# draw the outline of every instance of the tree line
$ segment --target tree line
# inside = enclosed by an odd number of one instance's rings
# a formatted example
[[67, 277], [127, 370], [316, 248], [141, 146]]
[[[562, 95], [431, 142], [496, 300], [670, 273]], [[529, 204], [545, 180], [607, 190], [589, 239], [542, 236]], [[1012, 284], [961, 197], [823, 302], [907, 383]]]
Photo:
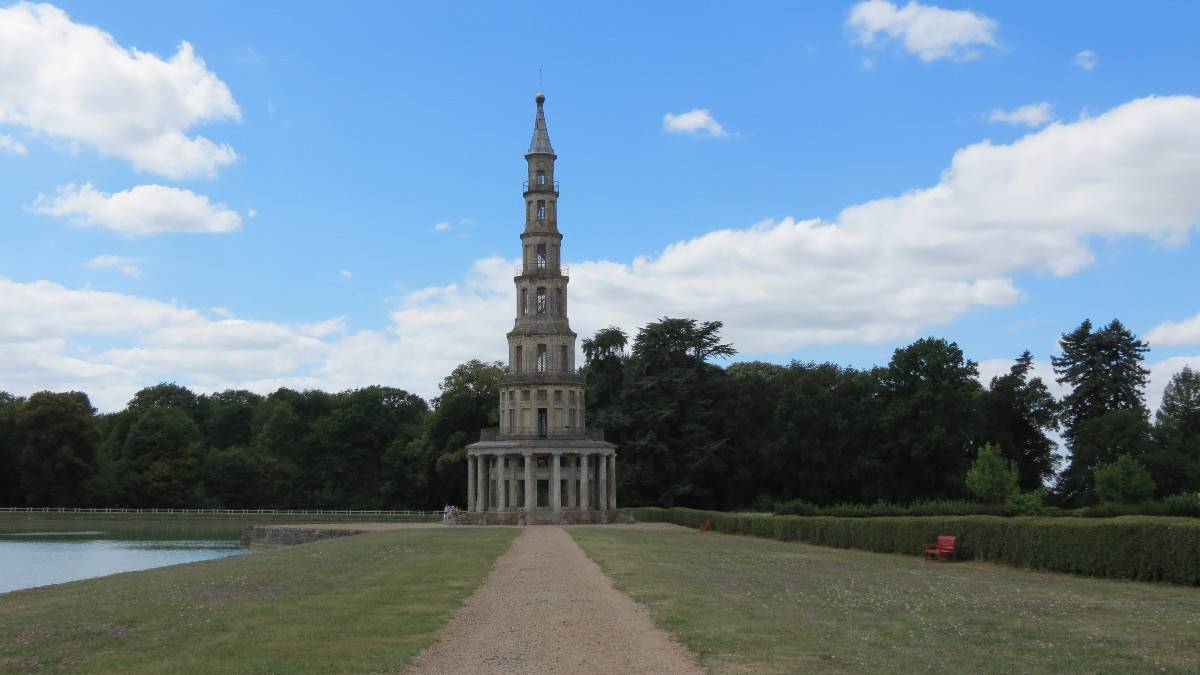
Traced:
[[[618, 490], [624, 504], [736, 509], [792, 500], [823, 504], [959, 499], [970, 496], [968, 474], [984, 446], [1025, 492], [1052, 485], [1052, 499], [1066, 506], [1098, 502], [1113, 475], [1157, 496], [1200, 491], [1200, 374], [1186, 368], [1173, 376], [1153, 421], [1144, 401], [1146, 345], [1117, 320], [1097, 329], [1087, 320], [1063, 336], [1052, 362], [1059, 382], [1071, 389], [1060, 401], [1034, 373], [1031, 353], [1018, 355], [1008, 372], [981, 383], [977, 366], [951, 341], [928, 337], [896, 350], [887, 365], [862, 370], [826, 363], [718, 362], [737, 355], [716, 321], [665, 318], [640, 328], [633, 337], [612, 326], [583, 341], [588, 389], [587, 423], [619, 445]], [[282, 389], [264, 396], [239, 389], [200, 395], [172, 383], [141, 389], [122, 411], [98, 415], [84, 392], [38, 392], [25, 399], [0, 392], [0, 499], [2, 505], [257, 508], [429, 508], [462, 501], [466, 491], [465, 448], [484, 427], [495, 426], [502, 364], [472, 361], [454, 368], [430, 402], [398, 388], [375, 386], [335, 393]], [[1067, 446], [1057, 452], [1051, 433], [1059, 431]]]

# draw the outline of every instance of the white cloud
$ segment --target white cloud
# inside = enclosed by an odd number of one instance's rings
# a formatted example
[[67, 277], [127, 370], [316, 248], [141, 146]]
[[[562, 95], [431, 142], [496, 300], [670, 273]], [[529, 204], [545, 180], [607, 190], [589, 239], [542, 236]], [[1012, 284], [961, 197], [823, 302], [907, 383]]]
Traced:
[[1078, 52], [1072, 60], [1072, 64], [1085, 70], [1092, 71], [1096, 66], [1098, 61], [1096, 52], [1090, 49]]
[[993, 19], [967, 10], [949, 10], [912, 1], [903, 7], [884, 0], [868, 0], [854, 5], [845, 24], [856, 32], [855, 40], [862, 45], [871, 46], [881, 41], [880, 36], [901, 41], [906, 49], [926, 62], [942, 59], [962, 61], [978, 57], [981, 47], [993, 47], [997, 45], [994, 35], [997, 25]]
[[1052, 105], [1046, 101], [1022, 106], [1010, 111], [996, 109], [991, 112], [988, 118], [990, 122], [998, 122], [1036, 127], [1042, 126], [1053, 120], [1053, 114]]
[[247, 212], [247, 218], [249, 219], [253, 219], [257, 217], [258, 216], [258, 212], [254, 209], [249, 209]]
[[193, 127], [209, 122], [240, 119], [241, 113], [227, 86], [195, 54], [191, 45], [183, 41], [170, 60], [118, 44], [114, 37], [98, 28], [73, 22], [65, 12], [49, 4], [18, 3], [0, 10], [0, 124], [18, 125], [47, 136], [90, 145], [106, 155], [128, 160], [137, 169], [175, 178], [215, 175], [219, 167], [235, 162], [238, 154], [229, 145], [216, 143], [200, 135], [187, 135]]
[[663, 117], [663, 130], [670, 133], [689, 134], [699, 136], [707, 136], [715, 138], [725, 138], [730, 136], [723, 126], [711, 115], [711, 111], [707, 109], [694, 109], [680, 114], [666, 113]]
[[27, 149], [24, 144], [19, 141], [12, 136], [7, 134], [0, 134], [0, 154], [21, 155], [27, 154]]
[[1166, 321], [1152, 328], [1146, 335], [1146, 340], [1153, 346], [1200, 345], [1200, 313], [1193, 317], [1179, 321]]
[[[737, 229], [724, 229], [673, 244], [657, 254], [624, 262], [587, 260], [571, 265], [571, 316], [573, 328], [583, 337], [610, 323], [632, 330], [663, 315], [724, 320], [725, 334], [744, 354], [787, 354], [802, 346], [825, 343], [907, 340], [959, 318], [972, 309], [1011, 304], [1023, 297], [1013, 278], [1028, 271], [1068, 275], [1093, 262], [1089, 239], [1137, 236], [1168, 244], [1184, 242], [1200, 215], [1200, 119], [1200, 98], [1173, 97], [1137, 99], [1094, 117], [1045, 127], [1005, 146], [984, 141], [958, 150], [936, 185], [852, 206], [830, 221], [784, 218]], [[48, 282], [0, 283], [0, 364], [37, 351], [38, 373], [9, 386], [64, 387], [83, 380], [69, 364], [84, 361], [80, 371], [114, 392], [122, 385], [130, 392], [166, 378], [205, 389], [233, 386], [273, 387], [283, 383], [332, 389], [381, 383], [435, 396], [437, 382], [456, 364], [471, 358], [502, 359], [514, 311], [512, 260], [494, 257], [477, 261], [462, 282], [416, 290], [397, 301], [387, 329], [354, 331], [336, 319], [300, 326], [258, 321], [216, 320], [177, 305], [87, 289], [70, 290]], [[102, 336], [108, 350], [86, 355], [71, 346], [89, 336]]]
[[[80, 389], [88, 392], [101, 409], [120, 408], [139, 388], [162, 381], [178, 381], [204, 390], [219, 389], [240, 381], [288, 377], [326, 362], [334, 346], [328, 340], [345, 331], [344, 319], [338, 318], [295, 326], [273, 322], [225, 318], [213, 320], [199, 312], [170, 303], [118, 293], [70, 288], [46, 281], [19, 283], [0, 277], [0, 345], [0, 381], [5, 389], [23, 394], [42, 389]], [[109, 347], [97, 353], [75, 346], [78, 340], [102, 338]]]
[[435, 224], [433, 228], [434, 231], [446, 231], [452, 228], [451, 222], [443, 220]]
[[342, 269], [339, 270], [339, 274], [343, 279], [347, 279], [352, 277], [352, 273], [350, 270]]
[[211, 204], [207, 197], [196, 194], [188, 190], [157, 185], [143, 185], [113, 194], [98, 191], [90, 183], [79, 187], [71, 184], [60, 186], [54, 200], [39, 194], [31, 208], [38, 213], [67, 218], [75, 225], [104, 227], [129, 236], [142, 236], [169, 232], [220, 233], [236, 231], [242, 227], [242, 217], [222, 204]]
[[136, 261], [130, 258], [111, 254], [103, 254], [91, 259], [84, 263], [84, 266], [90, 269], [112, 269], [117, 271], [126, 276], [136, 278], [141, 276], [142, 272]]

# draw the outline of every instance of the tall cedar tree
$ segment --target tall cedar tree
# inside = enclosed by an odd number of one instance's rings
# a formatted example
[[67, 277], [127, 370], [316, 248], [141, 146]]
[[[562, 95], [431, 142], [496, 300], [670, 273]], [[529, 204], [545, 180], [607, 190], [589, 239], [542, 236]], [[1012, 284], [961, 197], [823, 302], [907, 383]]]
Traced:
[[716, 432], [727, 375], [724, 370], [708, 362], [711, 357], [728, 357], [736, 353], [732, 345], [720, 341], [721, 321], [698, 322], [693, 319], [664, 318], [640, 329], [635, 339], [626, 390], [623, 402], [629, 422], [629, 434], [624, 440], [619, 478], [622, 492], [630, 502], [671, 506], [678, 503], [688, 505], [711, 504], [716, 500], [726, 463], [731, 460], [727, 453], [727, 439]]
[[1056, 444], [1046, 434], [1059, 428], [1060, 404], [1039, 377], [1030, 378], [1033, 368], [1033, 355], [1026, 350], [1017, 359], [1007, 374], [993, 377], [983, 399], [984, 417], [984, 439], [998, 447], [1005, 458], [1014, 462], [1018, 468], [1020, 489], [1029, 491], [1041, 488], [1053, 475], [1058, 460], [1055, 454]]
[[1200, 373], [1186, 366], [1173, 376], [1165, 389], [1161, 405], [1157, 412], [1154, 433], [1154, 450], [1144, 459], [1161, 493], [1165, 495], [1183, 492], [1200, 492]]
[[628, 340], [627, 334], [619, 328], [611, 326], [600, 330], [591, 338], [585, 338], [581, 344], [585, 359], [583, 371], [587, 380], [585, 417], [587, 427], [605, 429], [606, 440], [621, 445], [628, 420], [621, 404], [625, 381], [626, 369], [629, 357], [626, 351]]
[[1141, 365], [1148, 347], [1116, 319], [1095, 332], [1089, 319], [1084, 321], [1074, 330], [1061, 336], [1062, 355], [1051, 358], [1059, 383], [1071, 386], [1072, 390], [1063, 400], [1062, 418], [1065, 438], [1071, 454], [1069, 463], [1062, 475], [1058, 489], [1059, 497], [1069, 504], [1084, 504], [1092, 499], [1092, 471], [1101, 463], [1114, 461], [1119, 454], [1141, 454], [1147, 450], [1149, 429], [1143, 395], [1149, 371]]

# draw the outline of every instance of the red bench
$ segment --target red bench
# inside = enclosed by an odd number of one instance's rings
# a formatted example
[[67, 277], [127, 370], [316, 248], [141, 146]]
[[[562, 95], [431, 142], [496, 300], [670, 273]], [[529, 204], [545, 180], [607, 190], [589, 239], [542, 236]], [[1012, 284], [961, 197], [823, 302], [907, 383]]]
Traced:
[[957, 537], [952, 535], [939, 535], [935, 544], [924, 544], [924, 556], [926, 560], [934, 559], [943, 561], [956, 559], [956, 549]]

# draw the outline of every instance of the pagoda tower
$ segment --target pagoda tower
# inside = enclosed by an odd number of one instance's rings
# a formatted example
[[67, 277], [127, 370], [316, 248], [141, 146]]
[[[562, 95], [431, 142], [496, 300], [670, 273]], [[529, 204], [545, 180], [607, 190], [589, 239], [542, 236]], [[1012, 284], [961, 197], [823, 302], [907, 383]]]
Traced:
[[576, 333], [571, 330], [568, 317], [568, 268], [561, 263], [562, 234], [558, 228], [559, 185], [555, 175], [555, 153], [549, 137], [544, 111], [545, 95], [537, 93], [533, 135], [526, 155], [527, 175], [522, 186], [525, 216], [521, 240], [521, 262], [514, 271], [515, 313], [514, 327], [508, 334], [508, 369], [500, 385], [499, 427], [483, 430], [480, 441], [468, 446], [468, 513], [478, 514], [474, 522], [514, 522], [523, 515], [527, 522], [608, 522], [616, 508], [615, 479], [616, 446], [603, 440], [603, 430], [585, 428], [585, 378], [575, 370]]

